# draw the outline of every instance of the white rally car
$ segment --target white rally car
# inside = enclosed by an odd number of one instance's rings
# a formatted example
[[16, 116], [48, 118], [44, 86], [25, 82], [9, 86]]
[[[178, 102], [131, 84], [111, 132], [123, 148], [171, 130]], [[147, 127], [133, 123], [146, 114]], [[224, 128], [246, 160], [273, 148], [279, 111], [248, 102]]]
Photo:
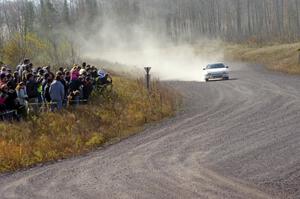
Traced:
[[208, 65], [204, 68], [203, 69], [205, 72], [205, 81], [208, 81], [212, 79], [218, 79], [229, 80], [229, 67], [224, 65], [223, 63], [218, 63], [214, 64], [210, 64]]

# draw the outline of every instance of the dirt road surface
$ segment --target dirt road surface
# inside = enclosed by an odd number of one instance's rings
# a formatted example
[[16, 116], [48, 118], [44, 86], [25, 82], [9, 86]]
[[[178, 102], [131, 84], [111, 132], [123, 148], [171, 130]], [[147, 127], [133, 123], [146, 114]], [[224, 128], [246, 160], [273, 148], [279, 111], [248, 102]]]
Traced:
[[162, 123], [153, 125], [143, 132], [120, 142], [84, 156], [50, 165], [12, 174], [8, 174], [0, 176], [0, 199], [16, 198], [25, 199], [37, 199], [48, 198], [55, 199], [74, 198], [78, 199], [133, 198], [139, 199], [144, 198], [154, 199], [163, 198], [196, 198], [229, 199], [300, 198], [300, 77], [280, 74], [265, 71], [262, 67], [236, 63], [232, 65], [232, 80], [226, 81], [216, 81], [207, 83], [193, 82], [169, 82], [168, 84], [182, 92], [185, 99], [183, 109], [176, 117]]

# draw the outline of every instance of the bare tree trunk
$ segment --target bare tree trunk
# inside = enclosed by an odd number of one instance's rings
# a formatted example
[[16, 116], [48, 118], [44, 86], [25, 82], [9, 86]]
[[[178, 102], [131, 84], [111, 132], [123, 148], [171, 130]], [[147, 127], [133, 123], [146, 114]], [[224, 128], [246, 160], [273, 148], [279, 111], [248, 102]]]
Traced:
[[299, 38], [300, 36], [300, 16], [299, 11], [300, 13], [299, 9], [300, 11], [299, 3], [300, 5], [299, 0], [295, 0], [295, 5], [296, 3], [295, 7], [296, 5], [296, 14], [297, 20], [296, 18], [297, 22], [297, 29], [296, 33]]

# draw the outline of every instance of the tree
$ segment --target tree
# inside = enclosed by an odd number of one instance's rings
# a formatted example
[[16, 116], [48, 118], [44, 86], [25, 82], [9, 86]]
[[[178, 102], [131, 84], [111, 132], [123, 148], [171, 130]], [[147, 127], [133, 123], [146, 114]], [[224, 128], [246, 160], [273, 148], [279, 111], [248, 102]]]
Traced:
[[25, 46], [20, 45], [20, 41], [22, 41], [22, 39], [21, 39], [23, 36], [17, 33], [4, 43], [3, 49], [4, 59], [4, 63], [6, 63], [14, 66], [20, 63], [20, 61], [27, 57], [33, 58], [38, 57], [38, 56], [42, 50], [46, 50], [47, 46], [44, 41], [39, 38], [36, 34], [31, 33], [27, 33], [25, 37], [26, 42], [27, 40], [27, 45]]
[[63, 19], [65, 24], [69, 26], [70, 24], [71, 26], [70, 14], [69, 9], [69, 5], [67, 0], [64, 0], [63, 13], [62, 12], [63, 16]]

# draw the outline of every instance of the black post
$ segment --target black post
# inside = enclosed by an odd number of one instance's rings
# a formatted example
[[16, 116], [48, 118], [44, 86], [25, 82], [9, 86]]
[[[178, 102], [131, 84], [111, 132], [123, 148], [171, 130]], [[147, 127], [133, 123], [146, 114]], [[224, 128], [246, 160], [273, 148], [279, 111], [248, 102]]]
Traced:
[[146, 86], [149, 92], [150, 92], [150, 77], [151, 79], [150, 73], [151, 67], [146, 67], [144, 68], [146, 72], [145, 80], [146, 78]]
[[298, 65], [300, 65], [300, 49], [298, 49]]

